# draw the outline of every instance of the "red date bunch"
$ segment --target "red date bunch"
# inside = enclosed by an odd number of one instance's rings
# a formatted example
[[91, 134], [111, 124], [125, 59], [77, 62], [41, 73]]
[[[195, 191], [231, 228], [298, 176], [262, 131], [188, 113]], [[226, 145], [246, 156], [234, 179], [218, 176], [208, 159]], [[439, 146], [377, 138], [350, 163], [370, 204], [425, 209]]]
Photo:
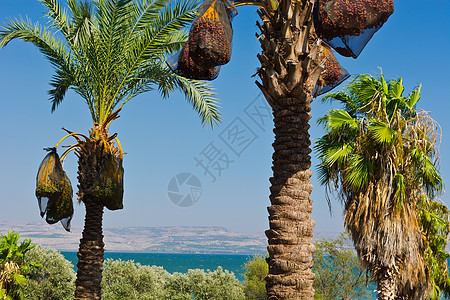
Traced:
[[184, 77], [199, 80], [211, 80], [215, 79], [218, 75], [217, 68], [214, 67], [210, 68], [203, 68], [199, 66], [195, 63], [190, 55], [189, 46], [189, 41], [184, 46], [178, 57], [178, 62], [176, 72], [180, 75]]
[[326, 7], [327, 0], [318, 0], [315, 5], [318, 5], [318, 21], [321, 25], [317, 28], [320, 29], [320, 35], [324, 37], [324, 38], [328, 38], [331, 39], [337, 36], [336, 32], [335, 27], [332, 21], [329, 17], [325, 5]]
[[364, 28], [366, 20], [366, 8], [363, 0], [336, 0], [334, 8], [330, 13], [333, 15], [333, 22], [336, 27], [336, 31], [341, 35], [358, 35]]
[[394, 11], [394, 5], [393, 0], [317, 0], [318, 9], [319, 34], [324, 38], [330, 40], [336, 37], [351, 36], [358, 36], [363, 33], [365, 29], [380, 27], [386, 22], [388, 18]]
[[367, 13], [366, 18], [366, 28], [371, 28], [378, 27], [382, 25], [386, 22], [389, 17], [394, 11], [394, 5], [393, 0], [365, 0]]
[[352, 35], [359, 35], [365, 26], [366, 20], [366, 8], [364, 0], [318, 0], [319, 10], [319, 20], [321, 29], [321, 35], [327, 39], [332, 39], [339, 36]]
[[[210, 8], [198, 19], [192, 25], [189, 38], [189, 48], [190, 55], [195, 63], [202, 68], [211, 68], [219, 65], [223, 65], [229, 62], [231, 58], [231, 42], [229, 41], [223, 25], [220, 20], [218, 14], [215, 9], [215, 5], [216, 1], [214, 1]], [[228, 19], [225, 21], [229, 22]]]
[[322, 74], [322, 80], [324, 81], [324, 85], [333, 85], [336, 83], [341, 79], [342, 75], [341, 67], [334, 55], [330, 54], [331, 55], [326, 55], [324, 56], [325, 60], [324, 65], [325, 68]]

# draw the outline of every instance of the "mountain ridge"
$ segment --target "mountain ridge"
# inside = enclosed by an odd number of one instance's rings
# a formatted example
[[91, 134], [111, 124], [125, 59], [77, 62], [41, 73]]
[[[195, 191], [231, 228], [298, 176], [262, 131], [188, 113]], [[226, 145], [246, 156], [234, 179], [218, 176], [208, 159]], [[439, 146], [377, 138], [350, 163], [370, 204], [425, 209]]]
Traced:
[[[242, 254], [249, 255], [266, 253], [267, 239], [263, 232], [254, 234], [246, 234], [226, 228], [217, 226], [160, 226], [156, 227], [138, 226], [104, 226], [103, 230], [105, 246], [105, 251], [114, 252], [169, 253], [194, 254]], [[0, 221], [0, 233], [4, 234], [12, 230], [21, 234], [21, 239], [30, 238], [36, 244], [62, 251], [77, 251], [82, 230], [82, 225], [72, 225], [71, 232], [66, 232], [59, 224], [49, 225], [44, 222], [16, 222]], [[315, 238], [332, 238], [337, 237], [338, 233], [315, 233]]]

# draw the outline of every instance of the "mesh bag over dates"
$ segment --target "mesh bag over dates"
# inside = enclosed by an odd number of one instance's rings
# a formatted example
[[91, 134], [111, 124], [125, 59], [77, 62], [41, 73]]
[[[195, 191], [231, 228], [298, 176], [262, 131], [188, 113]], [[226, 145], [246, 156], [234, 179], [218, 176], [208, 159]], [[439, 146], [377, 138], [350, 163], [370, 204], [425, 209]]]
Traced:
[[124, 194], [123, 180], [124, 170], [122, 164], [122, 159], [116, 149], [106, 149], [102, 157], [101, 157], [99, 174], [94, 186], [93, 195], [99, 199], [107, 209], [111, 210], [123, 209], [123, 192]]
[[189, 54], [189, 42], [187, 42], [181, 51], [178, 55], [177, 60], [176, 67], [171, 68], [179, 75], [187, 78], [199, 80], [214, 80], [218, 75], [220, 68], [219, 66], [210, 68], [203, 68], [197, 65], [193, 60]]
[[314, 9], [314, 21], [317, 34], [340, 54], [347, 57], [357, 57], [371, 38], [383, 25], [394, 11], [394, 7], [393, 0], [317, 0]]
[[63, 169], [58, 155], [55, 148], [46, 148], [45, 150], [50, 151], [44, 158], [39, 167], [36, 182], [36, 189], [35, 194], [38, 200], [41, 217], [45, 217], [47, 223], [53, 224], [59, 221], [67, 231], [70, 231], [70, 223], [74, 212], [72, 199], [73, 195], [72, 187], [69, 179]]
[[326, 45], [322, 44], [322, 49], [321, 58], [325, 68], [324, 69], [318, 82], [315, 93], [315, 96], [318, 96], [328, 92], [334, 88], [347, 79], [350, 75], [346, 69], [342, 68], [333, 53], [331, 49]]
[[191, 26], [188, 42], [189, 44], [189, 55], [198, 67], [209, 69], [228, 63], [231, 57], [233, 30], [231, 24], [232, 18], [237, 14], [237, 10], [229, 0], [204, 0], [200, 6], [198, 12], [198, 16]]

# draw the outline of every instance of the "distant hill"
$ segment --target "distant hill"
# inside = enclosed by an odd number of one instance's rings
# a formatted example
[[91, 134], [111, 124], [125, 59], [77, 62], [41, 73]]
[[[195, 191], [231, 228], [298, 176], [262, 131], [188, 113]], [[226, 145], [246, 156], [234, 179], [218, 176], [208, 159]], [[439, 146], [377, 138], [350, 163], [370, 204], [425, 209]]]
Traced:
[[[221, 227], [207, 226], [186, 227], [182, 226], [152, 227], [133, 227], [105, 226], [103, 230], [106, 251], [117, 252], [175, 253], [222, 254], [259, 254], [266, 253], [267, 240], [263, 232], [256, 234], [245, 234]], [[22, 238], [31, 238], [33, 243], [63, 251], [77, 251], [82, 230], [82, 225], [72, 225], [71, 232], [66, 232], [60, 224], [49, 225], [44, 222], [30, 223], [4, 222], [0, 221], [0, 234], [13, 230], [20, 233]], [[335, 238], [339, 233], [315, 233], [315, 238]]]
[[[179, 226], [157, 227], [104, 227], [103, 232], [106, 251], [123, 252], [172, 253], [250, 254], [262, 253], [266, 251], [266, 240], [264, 233], [258, 234], [244, 234], [221, 227], [183, 227]], [[71, 232], [67, 232], [58, 224], [50, 226], [44, 222], [40, 223], [26, 223], [4, 222], [0, 221], [0, 234], [13, 230], [20, 233], [22, 238], [31, 238], [33, 243], [63, 251], [77, 251], [82, 230], [82, 225], [72, 225]]]

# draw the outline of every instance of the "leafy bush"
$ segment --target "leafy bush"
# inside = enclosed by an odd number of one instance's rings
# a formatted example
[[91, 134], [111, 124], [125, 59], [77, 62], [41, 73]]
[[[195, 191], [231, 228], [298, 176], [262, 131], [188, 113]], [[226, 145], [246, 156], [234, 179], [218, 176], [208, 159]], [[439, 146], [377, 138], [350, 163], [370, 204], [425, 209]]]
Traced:
[[220, 267], [216, 270], [212, 272], [207, 272], [197, 269], [193, 270], [189, 270], [187, 274], [174, 273], [173, 275], [164, 270], [162, 267], [151, 266], [144, 266], [132, 261], [111, 260], [107, 260], [104, 266], [102, 286], [102, 299], [107, 300], [125, 299], [130, 300], [157, 300], [161, 299], [174, 300], [206, 300], [210, 299], [219, 300], [239, 300], [244, 299], [243, 291], [239, 282], [231, 272], [225, 271]]
[[28, 263], [35, 263], [40, 265], [40, 268], [32, 268], [32, 278], [35, 280], [28, 280], [23, 289], [25, 299], [30, 300], [36, 300], [40, 299], [51, 300], [68, 300], [73, 299], [75, 288], [75, 274], [73, 270], [73, 265], [61, 254], [55, 250], [49, 249], [44, 249], [38, 246], [25, 254], [25, 261]]
[[23, 291], [23, 284], [27, 282], [27, 278], [31, 267], [36, 267], [38, 265], [27, 263], [24, 258], [25, 254], [35, 247], [35, 245], [31, 244], [31, 240], [27, 239], [18, 244], [20, 234], [16, 233], [13, 230], [6, 235], [0, 234], [0, 299], [14, 300], [19, 299], [23, 299], [24, 296]]
[[132, 300], [140, 300], [167, 299], [166, 282], [170, 279], [170, 274], [161, 267], [156, 267], [144, 266], [138, 263], [134, 263], [133, 261], [126, 261], [109, 259], [104, 263], [102, 286], [102, 299], [107, 300], [125, 299]]
[[265, 259], [265, 256], [260, 255], [256, 255], [249, 261], [243, 266], [245, 271], [244, 276], [245, 280], [244, 284], [244, 290], [246, 299], [257, 300], [265, 300], [267, 299], [265, 283], [265, 277], [268, 273], [268, 265]]
[[330, 240], [322, 239], [315, 242], [316, 250], [314, 254], [314, 260], [313, 271], [316, 275], [314, 282], [315, 295], [315, 299], [334, 300], [369, 299], [370, 291], [367, 286], [368, 282], [366, 275], [366, 271], [361, 264], [357, 257], [350, 241], [348, 233], [341, 233], [340, 237]]
[[197, 300], [205, 300], [209, 299], [220, 300], [239, 300], [244, 299], [244, 293], [241, 285], [232, 272], [226, 270], [224, 271], [219, 265], [218, 269], [212, 272], [210, 271], [205, 272], [205, 271], [199, 269], [189, 270], [185, 276], [187, 277], [187, 286], [191, 295]]

